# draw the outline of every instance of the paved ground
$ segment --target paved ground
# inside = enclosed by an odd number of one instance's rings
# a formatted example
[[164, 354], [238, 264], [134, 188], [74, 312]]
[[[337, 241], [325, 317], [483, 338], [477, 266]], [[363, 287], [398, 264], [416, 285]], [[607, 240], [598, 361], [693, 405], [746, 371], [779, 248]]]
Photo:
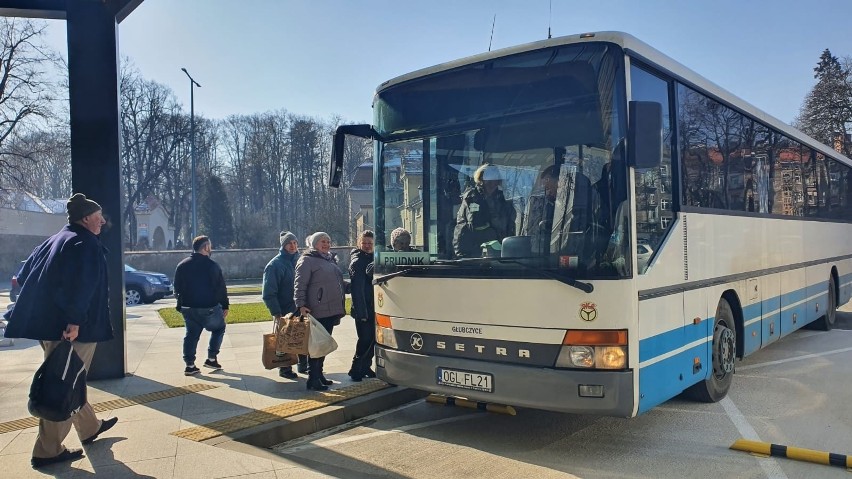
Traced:
[[[181, 356], [183, 328], [167, 329], [156, 315], [156, 309], [170, 305], [174, 301], [162, 300], [154, 304], [127, 308], [127, 368], [131, 376], [117, 380], [93, 381], [89, 388], [89, 401], [94, 405], [122, 398], [131, 398], [163, 391], [175, 392], [174, 388], [204, 384], [210, 389], [104, 411], [99, 417], [119, 416], [119, 424], [86, 449], [86, 457], [69, 465], [53, 467], [42, 472], [32, 470], [29, 463], [37, 428], [28, 426], [0, 434], [0, 476], [17, 478], [40, 477], [86, 478], [96, 474], [100, 477], [210, 478], [229, 477], [272, 478], [297, 477], [328, 477], [309, 468], [272, 455], [259, 458], [258, 451], [241, 444], [230, 444], [230, 434], [217, 436], [216, 446], [178, 437], [174, 433], [229, 418], [263, 411], [280, 411], [282, 405], [304, 410], [315, 408], [362, 393], [364, 389], [381, 389], [386, 386], [378, 380], [357, 384], [361, 390], [351, 391], [354, 385], [347, 376], [356, 338], [352, 318], [346, 317], [333, 333], [340, 347], [326, 359], [326, 376], [336, 382], [329, 394], [306, 391], [304, 378], [294, 381], [278, 378], [277, 370], [265, 371], [260, 362], [261, 336], [271, 327], [270, 323], [228, 325], [219, 360], [225, 370], [211, 373], [206, 369], [197, 377], [184, 377]], [[36, 341], [16, 340], [14, 346], [0, 348], [0, 432], [4, 423], [29, 417], [26, 406], [28, 390], [34, 372], [43, 359]], [[292, 417], [284, 420], [264, 412], [262, 421], [277, 420], [281, 423], [296, 424]], [[204, 332], [199, 345], [199, 357], [204, 358], [209, 333]], [[68, 447], [81, 447], [73, 431], [66, 442]], [[0, 292], [0, 311], [5, 311], [9, 296]], [[257, 296], [233, 297], [234, 302], [258, 301]], [[318, 418], [309, 424], [314, 430], [323, 425]], [[319, 417], [328, 407], [304, 415]], [[106, 405], [107, 410], [118, 403], [113, 402]]]

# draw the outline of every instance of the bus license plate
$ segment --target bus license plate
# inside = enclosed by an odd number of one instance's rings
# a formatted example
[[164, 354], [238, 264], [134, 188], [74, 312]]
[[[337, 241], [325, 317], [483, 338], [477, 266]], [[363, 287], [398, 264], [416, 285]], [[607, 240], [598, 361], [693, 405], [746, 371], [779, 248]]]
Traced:
[[484, 373], [443, 368], [437, 368], [437, 384], [440, 385], [472, 390], [487, 392], [492, 392], [493, 388], [493, 375]]

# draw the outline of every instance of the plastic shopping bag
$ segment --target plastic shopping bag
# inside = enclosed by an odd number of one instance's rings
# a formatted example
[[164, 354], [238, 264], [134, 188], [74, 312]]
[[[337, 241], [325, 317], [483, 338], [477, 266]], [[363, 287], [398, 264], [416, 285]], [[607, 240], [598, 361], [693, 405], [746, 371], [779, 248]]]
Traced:
[[308, 313], [308, 317], [311, 324], [308, 339], [308, 353], [311, 358], [318, 358], [326, 356], [337, 349], [338, 345], [333, 338], [318, 320]]

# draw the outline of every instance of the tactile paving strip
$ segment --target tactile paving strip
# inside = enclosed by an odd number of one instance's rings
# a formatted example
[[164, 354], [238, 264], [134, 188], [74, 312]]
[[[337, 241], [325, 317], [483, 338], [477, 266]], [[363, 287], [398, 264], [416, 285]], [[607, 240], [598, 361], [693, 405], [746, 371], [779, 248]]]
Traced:
[[309, 398], [290, 401], [277, 405], [206, 424], [173, 432], [171, 434], [178, 437], [200, 442], [226, 434], [246, 429], [296, 415], [349, 399], [361, 396], [389, 387], [386, 383], [377, 379], [365, 379], [361, 383], [339, 389], [331, 389], [327, 391], [312, 393]]
[[[220, 386], [210, 384], [198, 383], [135, 396], [128, 398], [120, 398], [94, 404], [92, 406], [95, 412], [101, 412], [118, 409], [165, 399], [172, 398], [215, 388]], [[0, 434], [38, 426], [39, 419], [34, 417], [29, 417], [3, 423], [0, 423]]]

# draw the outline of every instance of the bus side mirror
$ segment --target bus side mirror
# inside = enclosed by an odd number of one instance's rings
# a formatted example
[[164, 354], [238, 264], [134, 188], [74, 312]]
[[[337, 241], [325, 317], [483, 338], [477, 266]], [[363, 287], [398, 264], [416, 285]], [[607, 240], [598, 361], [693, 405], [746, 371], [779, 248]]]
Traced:
[[628, 149], [628, 160], [630, 165], [638, 169], [642, 169], [658, 167], [661, 163], [662, 157], [662, 106], [659, 102], [637, 101], [629, 101]]
[[329, 186], [336, 188], [340, 186], [343, 170], [343, 160], [345, 140], [345, 135], [351, 135], [363, 138], [373, 139], [379, 137], [371, 125], [363, 124], [358, 125], [342, 125], [337, 128], [333, 136], [332, 148], [330, 165]]

